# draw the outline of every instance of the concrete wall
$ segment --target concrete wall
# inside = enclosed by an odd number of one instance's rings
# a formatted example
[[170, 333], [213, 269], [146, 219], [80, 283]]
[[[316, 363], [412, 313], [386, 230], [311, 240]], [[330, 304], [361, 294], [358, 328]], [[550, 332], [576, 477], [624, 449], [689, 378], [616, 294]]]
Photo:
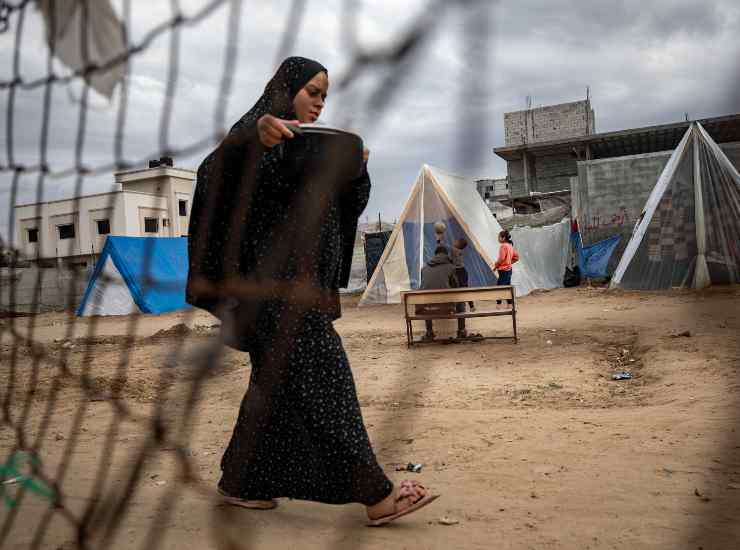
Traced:
[[[170, 227], [164, 227], [164, 220], [168, 220], [168, 225], [170, 217], [167, 198], [162, 195], [153, 195], [145, 193], [128, 191], [123, 194], [124, 203], [125, 221], [125, 232], [121, 235], [132, 236], [170, 236]], [[146, 233], [144, 230], [144, 218], [152, 217], [158, 219], [158, 229], [157, 233]]]
[[[27, 267], [17, 269], [13, 271], [7, 268], [0, 268], [0, 311], [12, 311], [20, 313], [28, 313], [67, 310], [76, 308], [80, 302], [86, 288], [92, 268], [75, 270], [48, 268]], [[13, 304], [9, 303], [13, 296]]]
[[578, 220], [584, 244], [590, 244], [618, 233], [628, 239], [651, 191], [671, 155], [671, 151], [579, 162], [575, 188], [571, 190], [574, 214]]
[[534, 157], [533, 168], [530, 178], [530, 191], [545, 193], [570, 189], [570, 178], [577, 174], [578, 171], [576, 158], [573, 155], [567, 154], [539, 156]]
[[527, 157], [529, 187], [525, 186], [524, 171], [524, 160], [520, 159], [507, 162], [507, 169], [509, 177], [510, 193], [513, 198], [528, 196], [530, 192], [546, 193], [570, 189], [570, 178], [578, 174], [577, 160], [573, 154], [565, 153], [550, 155], [534, 155], [530, 153]]
[[524, 176], [524, 163], [522, 159], [507, 162], [507, 172], [508, 176], [510, 193], [512, 197], [519, 197], [528, 195], [528, 191], [525, 185]]
[[535, 108], [527, 110], [504, 113], [505, 139], [506, 146], [510, 146], [583, 136], [595, 133], [595, 115], [588, 100], [579, 101]]

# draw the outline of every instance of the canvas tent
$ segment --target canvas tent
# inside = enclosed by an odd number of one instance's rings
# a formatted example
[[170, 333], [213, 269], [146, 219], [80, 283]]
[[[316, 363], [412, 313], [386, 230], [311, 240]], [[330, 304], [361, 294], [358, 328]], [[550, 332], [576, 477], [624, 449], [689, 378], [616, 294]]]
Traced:
[[[433, 255], [436, 244], [433, 225], [440, 220], [447, 226], [443, 243], [449, 247], [454, 240], [463, 236], [469, 243], [463, 254], [471, 286], [485, 286], [495, 284], [496, 280], [493, 269], [499, 248], [497, 237], [501, 227], [479, 195], [474, 180], [446, 173], [440, 169], [425, 165], [421, 169], [407, 201], [398, 224], [394, 228], [388, 243], [359, 304], [400, 302], [400, 291], [419, 288], [421, 268]], [[537, 288], [553, 288], [561, 286], [569, 251], [569, 223], [565, 221], [545, 228], [519, 228], [511, 233], [522, 260], [515, 266], [512, 283], [520, 297]]]
[[185, 301], [185, 290], [188, 268], [187, 238], [135, 237], [109, 236], [93, 271], [77, 312], [78, 316], [101, 315], [122, 315], [134, 313], [158, 314], [190, 307]]
[[695, 122], [689, 128], [667, 163], [648, 199], [611, 281], [611, 286], [632, 289], [662, 289], [674, 287], [704, 288], [713, 283], [738, 283], [740, 268], [740, 174], [700, 124]]

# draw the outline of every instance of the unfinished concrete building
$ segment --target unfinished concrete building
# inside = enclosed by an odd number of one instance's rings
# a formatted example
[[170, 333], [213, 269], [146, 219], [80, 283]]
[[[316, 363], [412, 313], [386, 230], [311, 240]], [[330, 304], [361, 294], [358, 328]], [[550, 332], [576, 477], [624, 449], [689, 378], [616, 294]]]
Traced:
[[546, 145], [555, 142], [587, 138], [595, 133], [595, 114], [588, 99], [584, 100], [508, 113], [504, 113], [505, 139], [505, 147], [493, 149], [495, 153], [507, 161], [507, 177], [512, 198], [530, 197], [534, 194], [568, 192], [570, 185], [570, 178], [577, 173], [576, 164], [578, 158], [569, 149], [565, 153], [549, 150]]
[[[495, 154], [506, 160], [509, 184], [513, 203], [530, 201], [542, 202], [543, 198], [554, 197], [571, 203], [570, 214], [578, 222], [584, 244], [588, 245], [617, 234], [623, 235], [622, 243], [613, 256], [612, 264], [618, 261], [649, 195], [668, 160], [691, 123], [682, 121], [675, 123], [603, 133], [590, 133], [593, 127], [579, 136], [567, 135], [544, 141], [526, 142], [519, 140], [494, 149]], [[735, 167], [740, 168], [740, 113], [705, 119], [699, 121], [713, 139], [718, 143]]]

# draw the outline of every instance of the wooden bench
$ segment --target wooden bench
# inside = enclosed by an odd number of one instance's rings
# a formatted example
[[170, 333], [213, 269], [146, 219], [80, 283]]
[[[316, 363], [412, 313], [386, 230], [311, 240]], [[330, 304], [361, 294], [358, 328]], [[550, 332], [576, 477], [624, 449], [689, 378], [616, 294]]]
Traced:
[[[513, 286], [494, 286], [492, 287], [472, 287], [430, 290], [405, 291], [401, 293], [407, 328], [407, 343], [409, 347], [416, 343], [413, 338], [412, 322], [443, 319], [461, 319], [501, 316], [512, 316], [513, 336], [492, 336], [483, 338], [492, 339], [513, 338], [515, 343], [518, 343], [516, 319], [516, 303]], [[416, 305], [465, 303], [470, 301], [477, 302], [494, 300], [511, 300], [510, 308], [503, 310], [466, 312], [442, 311], [429, 313], [425, 312], [416, 313]], [[411, 306], [415, 310], [412, 312], [408, 311]]]

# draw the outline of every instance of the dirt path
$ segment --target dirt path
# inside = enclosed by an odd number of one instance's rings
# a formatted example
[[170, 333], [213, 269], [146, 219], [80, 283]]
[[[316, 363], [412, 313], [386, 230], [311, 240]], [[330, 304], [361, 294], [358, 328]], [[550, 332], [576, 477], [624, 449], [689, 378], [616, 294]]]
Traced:
[[[218, 548], [218, 541], [233, 540], [236, 548], [379, 549], [392, 548], [613, 549], [740, 549], [740, 291], [723, 289], [697, 293], [605, 293], [601, 290], [569, 289], [529, 296], [520, 302], [520, 344], [501, 341], [407, 348], [399, 306], [355, 308], [351, 299], [345, 300], [345, 316], [336, 324], [351, 360], [366, 423], [380, 461], [396, 479], [414, 476], [444, 495], [437, 503], [390, 528], [373, 530], [363, 527], [361, 506], [337, 507], [285, 500], [276, 511], [258, 513], [214, 506], [213, 493], [221, 453], [229, 437], [249, 373], [245, 355], [229, 351], [202, 388], [185, 454], [198, 483], [181, 484], [174, 433], [183, 423], [192, 373], [189, 359], [213, 342], [213, 319], [203, 313], [141, 318], [135, 329], [135, 346], [125, 338], [131, 319], [85, 320], [71, 328], [65, 315], [40, 315], [32, 334], [36, 345], [13, 350], [7, 335], [2, 338], [2, 365], [16, 364], [10, 409], [17, 424], [32, 387], [25, 423], [17, 433], [5, 425], [0, 432], [0, 456], [7, 456], [22, 434], [30, 443], [41, 433], [44, 472], [56, 478], [60, 464], [67, 467], [62, 487], [65, 509], [79, 516], [94, 496], [93, 486], [101, 460], [112, 465], [102, 495], [116, 495], [126, 484], [131, 458], [150, 441], [152, 415], [162, 406], [168, 440], [147, 457], [127, 514], [118, 516], [117, 547], [137, 547], [150, 535], [161, 535], [161, 548]], [[47, 507], [42, 498], [29, 493], [18, 510], [7, 548], [27, 548]], [[74, 532], [64, 515], [55, 514], [44, 540], [44, 548], [74, 548]], [[57, 366], [62, 359], [67, 366], [48, 425], [42, 424]], [[511, 323], [499, 319], [477, 322], [471, 329], [506, 334]], [[394, 471], [409, 462], [424, 464], [421, 475]], [[0, 387], [7, 396], [10, 369], [4, 365]], [[610, 376], [619, 371], [631, 372], [633, 380], [613, 381]], [[30, 334], [26, 319], [15, 319], [18, 334]], [[42, 358], [36, 381], [32, 378], [34, 353]], [[119, 395], [123, 410], [112, 407], [110, 395]], [[118, 370], [123, 354], [130, 354], [127, 370]], [[77, 437], [71, 431], [77, 413], [81, 422]], [[87, 392], [80, 389], [81, 374], [87, 373]], [[444, 516], [459, 522], [448, 526], [437, 521]]]

